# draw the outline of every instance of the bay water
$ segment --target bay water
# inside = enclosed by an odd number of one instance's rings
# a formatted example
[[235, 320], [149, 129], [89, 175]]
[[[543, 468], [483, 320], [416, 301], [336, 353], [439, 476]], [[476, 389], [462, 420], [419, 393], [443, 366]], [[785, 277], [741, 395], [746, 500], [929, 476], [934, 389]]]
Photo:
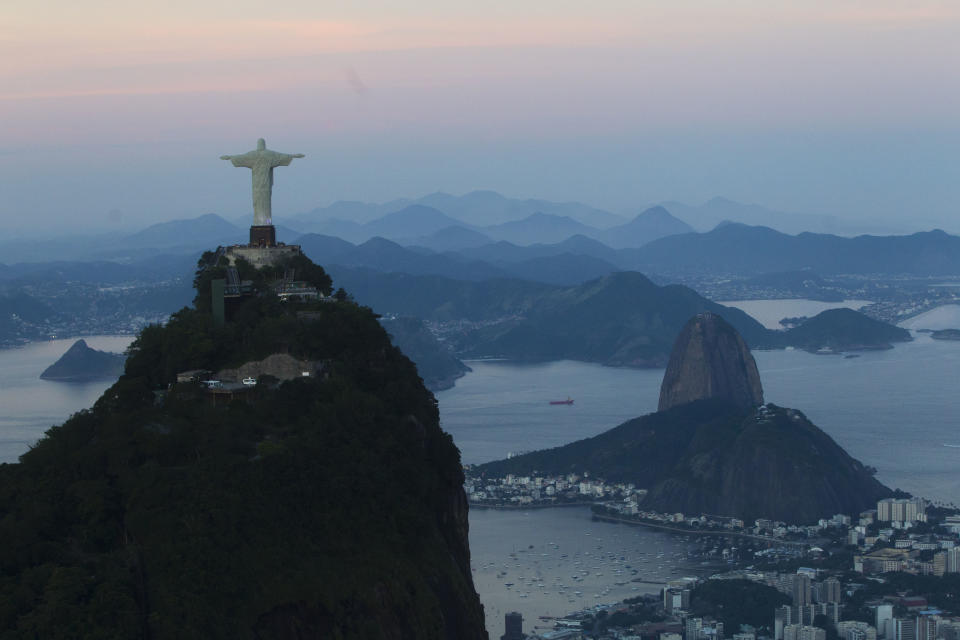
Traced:
[[[40, 380], [40, 374], [63, 355], [77, 339], [71, 338], [33, 343], [17, 348], [0, 350], [0, 463], [13, 463], [52, 426], [60, 424], [72, 414], [82, 409], [89, 408], [115, 380], [105, 380], [77, 383]], [[122, 353], [133, 340], [133, 336], [92, 336], [83, 338], [92, 349]]]
[[[939, 501], [960, 504], [960, 342], [936, 341], [917, 329], [960, 328], [960, 307], [938, 309], [905, 322], [916, 339], [886, 351], [863, 352], [852, 358], [795, 351], [754, 351], [768, 402], [800, 409], [858, 460], [877, 468], [881, 482]], [[506, 610], [520, 610], [529, 628], [538, 615], [556, 614], [657, 589], [657, 585], [632, 583], [615, 574], [625, 564], [642, 567], [651, 582], [707, 570], [683, 559], [690, 543], [683, 538], [638, 527], [592, 522], [586, 508], [511, 511], [475, 510], [470, 513], [472, 561], [477, 588], [486, 607], [490, 634], [499, 636]], [[453, 388], [437, 394], [443, 427], [453, 435], [466, 464], [504, 458], [508, 453], [552, 447], [595, 435], [656, 408], [663, 370], [620, 369], [569, 361], [535, 364], [471, 361], [472, 371]], [[0, 462], [13, 462], [50, 427], [91, 405], [112, 381], [75, 384], [39, 380], [40, 373], [71, 347], [72, 339], [39, 343], [0, 351]], [[816, 313], [792, 301], [788, 309], [779, 301], [766, 301], [769, 307], [753, 311], [769, 319]], [[98, 336], [85, 338], [92, 348], [120, 352], [132, 341], [129, 336]], [[573, 405], [549, 405], [570, 396]]]

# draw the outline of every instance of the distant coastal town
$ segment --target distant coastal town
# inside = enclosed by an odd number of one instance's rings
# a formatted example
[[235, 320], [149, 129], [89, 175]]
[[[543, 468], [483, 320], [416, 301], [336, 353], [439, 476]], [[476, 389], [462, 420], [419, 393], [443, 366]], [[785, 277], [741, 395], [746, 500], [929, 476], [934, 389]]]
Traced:
[[[465, 488], [472, 508], [527, 509], [590, 505], [594, 519], [653, 528], [682, 535], [719, 537], [715, 561], [729, 568], [706, 578], [683, 578], [665, 582], [659, 596], [640, 596], [615, 603], [606, 603], [550, 620], [554, 629], [524, 636], [518, 629], [523, 620], [519, 613], [507, 614], [505, 639], [696, 640], [959, 640], [960, 630], [960, 509], [932, 504], [920, 497], [896, 497], [880, 500], [875, 508], [856, 514], [838, 514], [804, 526], [760, 518], [752, 522], [717, 515], [652, 512], [642, 509], [646, 490], [629, 483], [610, 483], [589, 474], [478, 477], [468, 467]], [[723, 603], [732, 594], [753, 603], [770, 601], [769, 609], [758, 619], [744, 608], [742, 620], [732, 620]]]

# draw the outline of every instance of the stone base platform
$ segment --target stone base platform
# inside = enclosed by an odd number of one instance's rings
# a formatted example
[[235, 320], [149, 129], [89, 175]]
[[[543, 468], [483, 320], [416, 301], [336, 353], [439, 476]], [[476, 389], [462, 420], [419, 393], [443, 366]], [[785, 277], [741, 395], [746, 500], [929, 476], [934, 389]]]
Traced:
[[258, 268], [279, 263], [284, 260], [301, 254], [301, 249], [299, 245], [286, 245], [282, 243], [274, 246], [233, 245], [225, 248], [224, 254], [229, 261], [230, 265], [234, 264], [237, 258], [243, 258]]

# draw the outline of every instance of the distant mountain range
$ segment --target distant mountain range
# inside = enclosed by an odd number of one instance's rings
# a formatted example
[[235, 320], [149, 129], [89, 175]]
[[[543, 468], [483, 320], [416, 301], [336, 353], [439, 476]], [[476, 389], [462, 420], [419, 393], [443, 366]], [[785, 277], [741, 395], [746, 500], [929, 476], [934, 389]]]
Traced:
[[839, 233], [850, 232], [833, 216], [809, 214], [787, 213], [770, 209], [756, 204], [744, 204], [720, 197], [716, 197], [702, 204], [695, 206], [673, 201], [659, 203], [664, 207], [692, 226], [696, 230], [702, 232], [708, 231], [724, 223], [733, 222], [757, 226], [767, 226], [785, 233], [817, 232], [822, 233]]
[[512, 279], [500, 279], [466, 282], [435, 275], [416, 276], [334, 266], [328, 267], [336, 285], [345, 287], [359, 302], [382, 314], [413, 316], [436, 322], [464, 322], [464, 327], [448, 338], [456, 353], [462, 358], [493, 357], [535, 361], [571, 359], [617, 366], [656, 367], [665, 365], [673, 342], [686, 320], [697, 313], [714, 312], [736, 328], [752, 348], [781, 348], [789, 346], [814, 351], [827, 347], [834, 351], [887, 348], [893, 343], [910, 340], [909, 332], [846, 309], [827, 311], [786, 332], [771, 331], [739, 309], [719, 305], [680, 285], [658, 286], [638, 272], [619, 272], [575, 286], [559, 286]]
[[383, 237], [405, 245], [416, 245], [439, 250], [473, 247], [496, 241], [506, 241], [516, 245], [549, 244], [558, 243], [577, 235], [592, 238], [617, 248], [638, 247], [664, 236], [693, 231], [692, 227], [671, 215], [665, 208], [656, 207], [643, 212], [629, 220], [608, 228], [600, 228], [588, 225], [570, 216], [538, 211], [519, 219], [492, 225], [476, 225], [454, 217], [438, 209], [419, 204], [413, 204], [365, 223], [337, 218], [329, 218], [306, 225], [311, 232], [339, 237], [355, 243], [361, 243], [373, 237]]
[[493, 191], [478, 190], [459, 196], [438, 192], [415, 200], [401, 199], [379, 204], [345, 201], [341, 201], [291, 218], [291, 224], [307, 231], [322, 231], [319, 227], [311, 226], [327, 220], [336, 219], [366, 223], [411, 205], [422, 205], [442, 211], [465, 224], [479, 227], [496, 225], [518, 220], [539, 213], [572, 218], [584, 224], [600, 228], [608, 228], [626, 221], [621, 216], [577, 202], [559, 203], [535, 199], [519, 199], [509, 198]]
[[125, 237], [117, 244], [130, 248], [163, 248], [192, 247], [204, 242], [201, 246], [209, 246], [211, 241], [221, 244], [231, 244], [245, 240], [246, 232], [216, 214], [207, 214], [191, 219], [170, 221], [153, 225], [141, 231]]
[[729, 224], [701, 234], [684, 234], [662, 238], [634, 251], [624, 261], [630, 268], [661, 273], [719, 273], [748, 275], [795, 270], [812, 269], [821, 274], [953, 275], [960, 274], [960, 237], [936, 230], [903, 236], [860, 236], [849, 238], [832, 235], [805, 233], [793, 236], [764, 227]]
[[18, 285], [57, 282], [74, 281], [96, 283], [109, 285], [137, 281], [148, 283], [189, 276], [196, 265], [198, 254], [161, 254], [134, 261], [120, 262], [105, 260], [86, 261], [80, 260], [18, 263], [0, 268], [0, 283], [7, 284], [13, 283]]
[[[415, 199], [400, 199], [378, 204], [344, 201], [289, 217], [290, 226], [306, 231], [328, 233], [333, 230], [323, 224], [332, 220], [349, 221], [362, 225], [412, 205], [426, 206], [443, 212], [467, 226], [482, 228], [518, 221], [538, 213], [561, 218], [569, 218], [583, 225], [599, 230], [606, 230], [623, 225], [646, 210], [659, 208], [665, 210], [691, 226], [689, 230], [708, 231], [725, 222], [734, 222], [757, 226], [766, 226], [791, 234], [807, 232], [853, 235], [867, 232], [888, 234], [902, 233], [907, 229], [868, 223], [850, 222], [828, 215], [783, 212], [755, 204], [745, 204], [721, 197], [716, 197], [697, 206], [675, 201], [667, 201], [617, 213], [610, 212], [578, 202], [559, 203], [540, 199], [519, 199], [506, 197], [493, 191], [474, 191], [460, 196], [439, 192]], [[545, 238], [538, 238], [536, 242], [550, 242]]]
[[[560, 244], [578, 235], [617, 250], [639, 250], [661, 239], [698, 231], [713, 233], [718, 225], [727, 226], [731, 223], [765, 227], [782, 233], [819, 232], [849, 234], [855, 229], [841, 225], [828, 216], [782, 213], [756, 205], [747, 205], [717, 197], [697, 207], [671, 201], [620, 215], [577, 202], [558, 203], [544, 200], [508, 198], [492, 191], [474, 191], [461, 196], [436, 193], [416, 199], [400, 199], [384, 203], [340, 202], [299, 215], [279, 216], [277, 227], [278, 240], [293, 244], [303, 232], [340, 237], [357, 245], [377, 236], [408, 246], [422, 247], [436, 252], [463, 251], [503, 241], [520, 246]], [[76, 235], [42, 240], [10, 240], [0, 243], [0, 253], [8, 263], [89, 260], [130, 261], [163, 254], [198, 253], [211, 246], [245, 242], [249, 216], [228, 220], [213, 213], [193, 218], [158, 223], [135, 233], [116, 232], [80, 237]], [[635, 269], [647, 265], [623, 255], [621, 260], [613, 260], [608, 256], [592, 255], [622, 268]], [[794, 268], [778, 264], [766, 270], [782, 271]]]
[[[706, 233], [683, 233], [660, 238], [641, 247], [616, 249], [579, 233], [558, 243], [522, 245], [501, 241], [438, 252], [422, 245], [404, 247], [380, 238], [355, 246], [334, 238], [308, 234], [298, 239], [307, 254], [323, 263], [421, 275], [439, 275], [468, 280], [510, 277], [560, 284], [575, 284], [625, 269], [667, 277], [681, 275], [723, 274], [747, 277], [758, 285], [768, 280], [770, 286], [810, 292], [821, 298], [827, 294], [818, 275], [902, 275], [927, 276], [960, 274], [960, 238], [938, 230], [903, 236], [860, 236], [852, 238], [808, 233], [792, 236], [764, 227], [727, 224]], [[463, 229], [477, 243], [480, 235]]]
[[510, 278], [557, 284], [574, 284], [619, 271], [618, 267], [599, 258], [570, 251], [557, 252], [553, 250], [542, 252], [532, 251], [529, 256], [515, 261], [488, 261], [475, 258], [468, 254], [454, 252], [436, 253], [422, 248], [406, 247], [377, 236], [357, 246], [335, 237], [307, 233], [298, 240], [306, 256], [321, 264], [370, 269], [386, 273], [401, 273], [413, 275], [434, 275], [468, 281]]

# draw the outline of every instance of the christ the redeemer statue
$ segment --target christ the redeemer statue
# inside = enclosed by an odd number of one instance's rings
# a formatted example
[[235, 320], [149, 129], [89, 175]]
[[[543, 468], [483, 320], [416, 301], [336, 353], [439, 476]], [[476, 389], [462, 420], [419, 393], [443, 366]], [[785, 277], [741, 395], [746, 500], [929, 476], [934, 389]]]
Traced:
[[257, 140], [257, 148], [241, 155], [224, 155], [219, 158], [223, 160], [230, 160], [235, 167], [243, 167], [252, 169], [252, 182], [254, 217], [253, 226], [263, 226], [272, 225], [272, 213], [271, 206], [273, 179], [273, 168], [280, 166], [288, 166], [294, 158], [303, 158], [305, 154], [285, 154], [267, 149], [263, 138]]

